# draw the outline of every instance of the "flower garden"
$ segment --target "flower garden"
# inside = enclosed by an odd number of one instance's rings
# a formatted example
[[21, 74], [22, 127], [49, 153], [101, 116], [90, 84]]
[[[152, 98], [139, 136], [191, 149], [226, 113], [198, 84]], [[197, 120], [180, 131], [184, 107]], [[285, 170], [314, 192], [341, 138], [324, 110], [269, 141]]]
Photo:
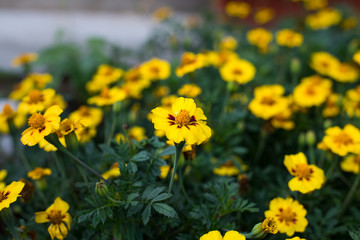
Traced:
[[299, 239], [360, 239], [360, 84], [360, 33], [358, 11], [349, 4], [331, 4], [324, 0], [288, 2], [302, 9], [298, 15], [276, 17], [276, 9], [255, 7], [246, 2], [229, 0], [224, 7], [224, 15], [206, 12], [201, 16], [178, 20], [168, 6], [158, 9], [152, 16], [159, 21], [159, 28], [141, 49], [129, 50], [100, 39], [90, 39], [85, 46], [60, 41], [38, 53], [26, 53], [13, 59], [13, 65], [22, 71], [2, 77], [14, 80], [0, 92], [8, 101], [0, 111], [0, 134], [10, 137], [13, 150], [9, 156], [1, 149], [0, 194], [1, 239], [115, 239], [119, 240], [164, 239], [190, 240]]

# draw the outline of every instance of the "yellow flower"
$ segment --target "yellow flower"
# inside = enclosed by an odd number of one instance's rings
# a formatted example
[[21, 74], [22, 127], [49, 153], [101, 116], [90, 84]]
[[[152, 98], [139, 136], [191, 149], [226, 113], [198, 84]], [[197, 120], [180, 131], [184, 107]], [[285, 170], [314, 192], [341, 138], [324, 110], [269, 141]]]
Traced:
[[[165, 166], [160, 166], [160, 176], [158, 176], [162, 179], [165, 179], [169, 173], [170, 169], [170, 166], [168, 165], [163, 165]], [[176, 180], [178, 179], [178, 175], [175, 173], [174, 179]], [[171, 169], [171, 173], [173, 170], [174, 169]]]
[[271, 119], [271, 123], [273, 127], [277, 128], [281, 128], [288, 131], [293, 129], [295, 126], [295, 124], [293, 120], [291, 120], [292, 116], [292, 112], [289, 106], [284, 111], [276, 115]]
[[265, 8], [263, 8], [257, 11], [256, 12], [254, 18], [256, 23], [257, 22], [259, 24], [264, 24], [268, 22], [274, 18], [275, 14], [275, 13], [274, 9], [267, 7]]
[[225, 11], [229, 16], [241, 18], [246, 18], [249, 14], [251, 10], [251, 6], [247, 3], [245, 2], [241, 2], [231, 1], [227, 3], [225, 7]]
[[46, 168], [37, 167], [31, 171], [30, 170], [27, 174], [27, 176], [30, 178], [34, 180], [38, 180], [44, 177], [44, 176], [48, 176], [51, 175], [52, 171], [50, 170], [52, 169]]
[[214, 168], [213, 171], [214, 174], [222, 176], [235, 176], [240, 174], [240, 173], [239, 169], [235, 166], [231, 160], [225, 164], [217, 168]]
[[126, 94], [127, 98], [129, 95], [129, 97], [140, 98], [142, 90], [149, 87], [151, 84], [151, 82], [149, 78], [143, 74], [140, 67], [136, 67], [127, 71], [124, 76], [125, 83], [121, 88]]
[[307, 225], [308, 225], [308, 221], [305, 217], [307, 213], [303, 206], [298, 201], [293, 199], [289, 197], [285, 199], [279, 197], [271, 200], [269, 208], [265, 213], [266, 218], [271, 217], [275, 219], [277, 223], [277, 228], [280, 233], [286, 233], [287, 236], [292, 236], [296, 232], [304, 232]]
[[304, 1], [304, 7], [308, 10], [318, 10], [323, 8], [327, 6], [328, 4], [328, 0], [312, 0], [310, 1]]
[[346, 63], [341, 63], [337, 65], [330, 69], [329, 74], [332, 78], [339, 82], [347, 83], [351, 83], [356, 82], [356, 81], [359, 77], [359, 73], [358, 69], [354, 66], [350, 64]]
[[224, 80], [228, 82], [236, 82], [240, 84], [245, 84], [252, 80], [253, 80], [254, 77], [256, 72], [256, 69], [253, 64], [248, 61], [243, 59], [238, 59], [240, 60], [230, 61], [224, 64], [220, 69], [220, 74], [223, 79]]
[[98, 92], [107, 87], [111, 84], [117, 82], [123, 74], [124, 73], [122, 69], [111, 67], [113, 66], [106, 65], [104, 64], [99, 66], [96, 73], [93, 77], [91, 81], [89, 81], [86, 85], [86, 89], [90, 92]]
[[165, 20], [170, 18], [173, 14], [173, 9], [169, 7], [165, 6], [159, 8], [152, 13], [152, 17], [159, 22], [161, 22]]
[[[288, 238], [285, 240], [307, 240], [305, 238], [301, 238], [297, 236], [292, 238]], [[310, 1], [309, 0], [309, 2], [310, 2]]]
[[60, 124], [60, 119], [59, 115], [64, 111], [58, 106], [56, 105], [49, 108], [43, 115], [40, 113], [34, 113], [28, 120], [29, 128], [25, 130], [22, 134], [21, 141], [24, 145], [32, 146], [40, 142], [46, 136], [55, 131], [59, 128]]
[[88, 104], [94, 104], [98, 106], [103, 106], [112, 105], [116, 102], [124, 100], [126, 98], [126, 94], [124, 90], [120, 88], [116, 87], [110, 88], [112, 89], [106, 88], [102, 89], [101, 93], [99, 95], [95, 96], [92, 97], [88, 99]]
[[356, 27], [358, 23], [358, 19], [357, 18], [353, 16], [354, 17], [349, 17], [343, 20], [342, 25], [341, 23], [341, 28], [345, 30], [349, 30], [354, 28]]
[[281, 85], [276, 84], [272, 85], [265, 85], [255, 88], [254, 95], [255, 98], [250, 102], [249, 107], [250, 111], [256, 116], [262, 118], [266, 120], [271, 118], [283, 112], [288, 108], [289, 100], [283, 96], [285, 90]]
[[275, 219], [271, 217], [267, 218], [262, 222], [261, 227], [262, 231], [266, 232], [267, 233], [276, 234], [278, 232], [277, 223]]
[[285, 155], [284, 164], [287, 169], [291, 175], [296, 176], [289, 181], [288, 185], [291, 191], [298, 191], [304, 194], [311, 192], [317, 189], [320, 189], [325, 181], [325, 176], [323, 170], [314, 165], [308, 165], [306, 156], [301, 152], [294, 155]]
[[345, 156], [349, 153], [354, 153], [356, 154], [360, 152], [360, 132], [357, 128], [350, 124], [348, 124], [342, 129], [337, 126], [326, 129], [324, 138], [321, 143], [325, 145], [325, 147], [332, 151], [334, 153], [341, 156]]
[[353, 56], [353, 60], [359, 65], [360, 65], [360, 50], [357, 50]]
[[69, 119], [73, 120], [77, 120], [79, 122], [83, 125], [89, 127], [95, 127], [101, 123], [103, 117], [103, 113], [101, 109], [99, 108], [94, 108], [83, 105], [84, 106], [81, 106], [76, 110], [69, 115]]
[[340, 164], [341, 169], [346, 172], [351, 172], [355, 174], [359, 174], [360, 170], [360, 155], [350, 155], [346, 157], [345, 157], [343, 161]]
[[37, 60], [38, 56], [36, 53], [25, 53], [18, 56], [12, 60], [12, 65], [15, 67], [20, 65], [24, 65]]
[[5, 208], [9, 208], [10, 204], [16, 201], [19, 196], [20, 193], [23, 189], [25, 184], [23, 182], [19, 181], [13, 181], [12, 183], [3, 188], [0, 192], [0, 211]]
[[206, 234], [202, 235], [200, 238], [200, 240], [244, 240], [246, 239], [245, 236], [236, 231], [230, 230], [232, 231], [227, 231], [223, 238], [221, 234], [219, 231], [215, 230], [216, 231], [211, 231]]
[[349, 117], [355, 117], [353, 116], [359, 117], [360, 115], [360, 85], [358, 85], [355, 89], [351, 89], [346, 92], [346, 95], [343, 101], [344, 108]]
[[84, 126], [76, 120], [73, 120], [65, 118], [65, 119], [61, 121], [59, 129], [56, 131], [58, 132], [63, 136], [67, 135], [72, 132], [74, 131], [76, 132], [81, 131]]
[[170, 62], [156, 58], [154, 58], [142, 64], [140, 68], [141, 73], [147, 78], [154, 81], [159, 80], [164, 80], [168, 78], [170, 76], [171, 72], [171, 67], [169, 63]]
[[52, 240], [55, 238], [62, 240], [67, 236], [72, 221], [72, 217], [68, 212], [70, 206], [67, 202], [63, 201], [60, 197], [57, 197], [52, 205], [44, 211], [38, 212], [35, 213], [35, 222], [38, 223], [52, 222], [48, 229], [50, 235]]
[[211, 137], [211, 130], [206, 124], [206, 118], [201, 108], [196, 108], [196, 105], [193, 99], [179, 97], [173, 104], [171, 110], [160, 107], [158, 107], [152, 110], [153, 116], [152, 121], [154, 124], [155, 129], [161, 130], [165, 131], [167, 138], [177, 143], [184, 141], [189, 145], [196, 144], [200, 144], [206, 140]]
[[237, 46], [237, 42], [235, 38], [231, 36], [226, 36], [228, 37], [223, 38], [220, 43], [220, 50], [223, 51], [233, 51]]
[[160, 86], [158, 87], [153, 91], [153, 95], [155, 95], [155, 97], [160, 98], [165, 96], [169, 94], [170, 92], [170, 88], [166, 86]]
[[25, 115], [14, 111], [9, 104], [5, 104], [1, 113], [0, 114], [0, 132], [3, 133], [9, 133], [9, 123], [12, 122], [13, 122], [16, 128], [19, 128], [23, 126], [26, 120], [26, 119]]
[[145, 128], [139, 126], [135, 126], [129, 129], [129, 137], [130, 139], [134, 139], [139, 142], [144, 139], [146, 139]]
[[12, 92], [10, 93], [9, 97], [14, 100], [20, 100], [25, 96], [33, 89], [33, 85], [32, 82], [28, 81], [21, 81], [20, 83], [16, 84], [15, 85]]
[[105, 179], [110, 179], [115, 178], [121, 176], [120, 170], [118, 166], [118, 163], [115, 163], [111, 166], [110, 170], [107, 171], [102, 174], [102, 177]]
[[184, 52], [181, 59], [181, 64], [180, 66], [176, 68], [176, 74], [178, 77], [182, 77], [184, 75], [188, 73], [193, 72], [198, 69], [204, 67], [204, 66], [206, 62], [206, 58], [204, 54], [196, 54], [189, 52]]
[[315, 30], [324, 29], [328, 28], [331, 26], [338, 24], [341, 20], [342, 16], [341, 15], [337, 10], [330, 8], [325, 8], [313, 14], [310, 14], [306, 17], [305, 22], [309, 27]]
[[332, 82], [329, 80], [316, 75], [308, 77], [302, 79], [300, 84], [295, 87], [294, 90], [293, 97], [294, 101], [298, 106], [302, 107], [306, 107], [319, 106], [324, 103], [331, 92]]
[[55, 95], [55, 90], [53, 89], [46, 89], [41, 91], [36, 89], [33, 89], [24, 97], [18, 107], [18, 111], [22, 113], [27, 113], [32, 114], [36, 112], [40, 112], [43, 111], [49, 107], [53, 98]]
[[247, 34], [247, 38], [250, 44], [258, 47], [260, 52], [262, 53], [266, 53], [268, 50], [268, 46], [272, 39], [272, 33], [269, 31], [263, 28], [257, 28], [250, 30]]
[[320, 74], [325, 75], [329, 75], [331, 70], [332, 69], [337, 67], [340, 63], [340, 62], [337, 58], [330, 54], [326, 52], [315, 52], [317, 53], [313, 53], [311, 57], [310, 67]]
[[200, 87], [195, 84], [185, 84], [179, 89], [177, 93], [182, 96], [188, 97], [190, 98], [194, 98], [201, 94], [202, 91]]
[[328, 97], [325, 103], [325, 106], [322, 112], [323, 117], [327, 118], [336, 116], [340, 113], [339, 102], [340, 97], [339, 95], [335, 93], [331, 93]]
[[170, 95], [168, 96], [167, 96], [161, 99], [161, 101], [162, 107], [166, 108], [171, 109], [171, 108], [173, 104], [178, 98], [176, 95]]
[[[57, 148], [53, 145], [49, 143], [49, 142], [44, 139], [42, 139], [38, 144], [38, 146], [46, 151], [46, 152], [57, 151]], [[64, 145], [62, 142], [62, 138], [59, 138], [60, 142]]]
[[28, 81], [32, 83], [33, 87], [33, 88], [40, 89], [44, 89], [47, 84], [51, 82], [52, 82], [53, 79], [51, 75], [49, 74], [32, 73], [32, 74], [27, 75], [27, 76], [24, 80], [24, 81]]
[[80, 143], [84, 143], [89, 141], [94, 137], [96, 136], [97, 132], [97, 131], [95, 127], [85, 127], [76, 133], [78, 140]]
[[279, 31], [276, 36], [276, 40], [278, 44], [278, 45], [283, 46], [290, 47], [288, 48], [296, 47], [300, 46], [303, 42], [303, 37], [301, 34], [294, 31], [290, 29], [284, 29], [280, 31]]
[[7, 174], [7, 170], [3, 169], [4, 170], [0, 170], [0, 191], [6, 186], [5, 182], [2, 181], [6, 178]]

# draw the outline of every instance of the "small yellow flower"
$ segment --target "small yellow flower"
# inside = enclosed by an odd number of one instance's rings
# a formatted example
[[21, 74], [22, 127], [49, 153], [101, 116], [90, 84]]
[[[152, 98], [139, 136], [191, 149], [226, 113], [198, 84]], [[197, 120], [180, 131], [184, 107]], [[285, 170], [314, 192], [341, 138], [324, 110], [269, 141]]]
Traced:
[[118, 166], [118, 163], [115, 163], [111, 166], [110, 170], [107, 171], [102, 174], [102, 177], [105, 179], [110, 179], [115, 178], [121, 176], [120, 170]]
[[104, 106], [113, 105], [115, 102], [122, 101], [126, 98], [126, 94], [124, 90], [120, 88], [116, 87], [110, 88], [112, 89], [106, 88], [102, 89], [101, 93], [99, 95], [92, 97], [88, 99], [88, 104], [94, 104], [98, 106]]
[[278, 44], [278, 45], [283, 46], [290, 47], [288, 48], [296, 47], [300, 46], [303, 42], [303, 37], [301, 34], [294, 31], [290, 29], [284, 29], [280, 31], [279, 31], [276, 36], [276, 40]]
[[329, 76], [336, 80], [336, 81], [346, 83], [351, 83], [356, 82], [356, 81], [359, 77], [359, 73], [358, 69], [354, 66], [350, 64], [346, 63], [341, 63], [337, 65], [330, 69], [329, 74]]
[[288, 106], [284, 111], [276, 115], [271, 119], [271, 123], [273, 127], [278, 128], [280, 128], [288, 131], [293, 129], [295, 127], [295, 123], [294, 122], [291, 118], [292, 118], [292, 112], [290, 108], [290, 106]]
[[52, 171], [50, 170], [52, 169], [46, 168], [37, 167], [31, 171], [30, 170], [27, 174], [27, 176], [30, 178], [34, 180], [38, 180], [44, 177], [44, 176], [48, 176], [51, 175]]
[[226, 36], [228, 37], [223, 38], [220, 43], [220, 50], [223, 51], [232, 51], [236, 49], [237, 45], [238, 45], [236, 40], [235, 38], [231, 36]]
[[268, 218], [267, 218], [262, 222], [261, 227], [262, 231], [267, 232], [265, 233], [276, 234], [278, 232], [277, 225], [277, 223], [275, 219], [271, 217], [270, 217]]
[[165, 96], [169, 94], [170, 92], [170, 88], [166, 86], [160, 86], [156, 88], [153, 93], [156, 96], [154, 97], [160, 98]]
[[328, 0], [312, 0], [310, 1], [304, 1], [304, 7], [308, 10], [318, 10], [323, 8], [327, 6], [328, 4]]
[[196, 107], [196, 105], [193, 99], [179, 97], [173, 104], [171, 110], [160, 107], [158, 107], [152, 110], [153, 116], [152, 121], [154, 124], [155, 129], [161, 130], [165, 131], [167, 138], [177, 143], [184, 141], [189, 145], [196, 144], [200, 144], [206, 140], [211, 137], [211, 130], [206, 124], [206, 118], [202, 110], [202, 109]]
[[40, 113], [34, 113], [28, 120], [29, 128], [23, 131], [21, 139], [22, 144], [32, 146], [40, 142], [46, 136], [55, 131], [59, 128], [60, 124], [60, 119], [59, 115], [64, 111], [58, 106], [56, 105], [49, 108], [43, 115]]
[[[163, 165], [165, 166], [160, 166], [160, 176], [158, 176], [162, 179], [165, 179], [168, 175], [170, 170], [170, 166], [168, 165]], [[178, 175], [175, 173], [174, 179], [176, 180], [178, 179]], [[174, 169], [171, 169], [171, 173], [173, 170]]]
[[196, 54], [189, 52], [184, 52], [181, 59], [181, 64], [180, 66], [176, 68], [176, 75], [179, 77], [181, 77], [186, 74], [192, 72], [205, 66], [206, 60], [206, 58], [204, 54]]
[[202, 91], [200, 87], [195, 84], [185, 84], [179, 89], [177, 93], [181, 96], [189, 97], [190, 98], [194, 98], [200, 95]]
[[19, 83], [14, 85], [13, 91], [9, 94], [9, 97], [14, 100], [20, 100], [24, 97], [33, 89], [33, 85], [32, 82], [28, 81], [22, 81]]
[[38, 56], [36, 53], [25, 53], [18, 56], [12, 60], [12, 65], [15, 67], [22, 65], [24, 65], [37, 60]]
[[5, 182], [2, 181], [6, 178], [7, 174], [7, 170], [3, 169], [4, 170], [0, 170], [0, 191], [6, 186]]
[[241, 2], [231, 1], [227, 3], [225, 7], [225, 11], [227, 14], [228, 15], [232, 17], [245, 18], [248, 16], [251, 10], [251, 6], [247, 3], [245, 2]]
[[323, 117], [328, 118], [337, 116], [340, 112], [339, 103], [340, 97], [339, 95], [335, 93], [331, 93], [328, 97], [325, 103], [325, 106], [322, 112]]
[[294, 155], [285, 155], [284, 164], [287, 169], [291, 175], [296, 176], [289, 181], [288, 185], [291, 191], [298, 191], [304, 194], [308, 193], [321, 188], [325, 181], [325, 176], [323, 170], [314, 165], [308, 165], [306, 156], [301, 152]]
[[324, 138], [321, 143], [327, 148], [334, 153], [341, 156], [345, 156], [349, 153], [353, 153], [358, 154], [360, 151], [360, 133], [359, 129], [352, 125], [348, 124], [342, 129], [337, 126], [326, 129]]
[[308, 223], [307, 219], [305, 217], [307, 213], [303, 206], [298, 201], [293, 199], [289, 197], [285, 199], [279, 197], [274, 199], [270, 201], [269, 209], [265, 213], [266, 218], [272, 217], [276, 220], [277, 224], [277, 228], [280, 233], [286, 233], [287, 236], [293, 236], [295, 232], [304, 232], [306, 227], [307, 227]]
[[94, 127], [85, 127], [76, 133], [78, 140], [80, 143], [84, 143], [89, 141], [96, 136], [97, 132], [96, 128]]
[[360, 65], [360, 50], [357, 50], [353, 56], [353, 60], [359, 65]]
[[165, 6], [157, 9], [152, 13], [152, 17], [159, 22], [161, 22], [167, 19], [171, 18], [171, 17], [173, 14], [173, 9], [169, 7]]
[[215, 230], [216, 231], [211, 231], [206, 234], [202, 235], [200, 238], [200, 240], [244, 240], [246, 239], [245, 236], [236, 231], [230, 230], [232, 231], [227, 231], [223, 238], [221, 234], [219, 231]]
[[139, 142], [144, 139], [146, 139], [145, 128], [139, 126], [135, 126], [129, 129], [129, 137], [130, 139], [134, 139]]
[[61, 121], [59, 129], [57, 130], [61, 135], [62, 136], [68, 135], [70, 133], [74, 131], [76, 132], [81, 131], [84, 126], [76, 120], [67, 119], [67, 118]]
[[214, 174], [222, 176], [235, 176], [240, 174], [240, 173], [239, 169], [235, 166], [231, 160], [229, 161], [223, 165], [217, 168], [214, 168], [213, 171]]
[[247, 34], [247, 38], [250, 44], [258, 47], [260, 52], [262, 53], [266, 53], [268, 50], [268, 46], [269, 44], [272, 40], [272, 33], [269, 31], [263, 28], [257, 28], [250, 30]]
[[52, 240], [55, 238], [62, 240], [66, 237], [70, 229], [72, 218], [68, 211], [70, 207], [68, 203], [64, 201], [59, 197], [57, 197], [52, 205], [44, 211], [38, 212], [35, 213], [35, 222], [38, 223], [52, 222], [48, 229], [48, 231]]
[[10, 204], [16, 201], [19, 196], [20, 193], [23, 189], [25, 185], [23, 182], [19, 181], [13, 181], [12, 183], [3, 188], [0, 192], [0, 211], [5, 208], [9, 208]]
[[22, 127], [25, 123], [26, 119], [25, 115], [14, 111], [9, 104], [5, 104], [1, 113], [0, 114], [0, 132], [3, 133], [9, 133], [10, 128], [9, 127], [9, 123], [12, 122], [13, 122], [16, 128], [18, 128]]
[[147, 78], [153, 81], [160, 80], [164, 80], [168, 78], [170, 76], [171, 72], [171, 68], [170, 63], [166, 61], [161, 59], [155, 58], [152, 59], [142, 64], [140, 68], [141, 73]]
[[341, 162], [340, 166], [343, 171], [347, 172], [351, 172], [355, 174], [359, 174], [360, 170], [360, 155], [350, 155], [346, 157], [345, 157], [343, 161]]
[[360, 85], [359, 85], [354, 89], [349, 89], [346, 93], [345, 97], [343, 101], [343, 104], [345, 112], [350, 116], [348, 117], [355, 117], [353, 116], [359, 117], [360, 115]]
[[32, 73], [28, 75], [27, 76], [23, 81], [28, 81], [32, 83], [33, 87], [33, 88], [38, 89], [44, 89], [47, 84], [51, 82], [52, 82], [53, 79], [51, 75], [46, 73], [44, 74], [36, 73]]
[[76, 110], [69, 115], [69, 119], [78, 121], [79, 122], [83, 125], [89, 127], [95, 127], [101, 123], [103, 117], [103, 113], [101, 109], [99, 108], [94, 108], [83, 105], [84, 106], [81, 106]]
[[259, 24], [264, 24], [270, 21], [274, 18], [275, 14], [275, 13], [274, 9], [267, 7], [265, 8], [263, 8], [257, 11], [256, 12], [254, 18], [256, 23], [257, 22]]
[[245, 84], [252, 80], [253, 80], [254, 76], [255, 76], [256, 70], [255, 66], [250, 62], [246, 60], [242, 59], [238, 59], [240, 60], [230, 61], [224, 64], [220, 69], [220, 74], [223, 79], [224, 80], [228, 82], [236, 82], [240, 84]]
[[22, 113], [27, 113], [32, 114], [36, 112], [40, 112], [45, 110], [46, 109], [50, 106], [51, 106], [52, 100], [55, 95], [55, 90], [53, 89], [46, 89], [41, 91], [36, 89], [33, 89], [24, 97], [18, 107], [18, 111]]
[[342, 17], [340, 13], [340, 12], [335, 9], [330, 8], [326, 8], [312, 14], [310, 14], [306, 17], [305, 22], [309, 27], [315, 30], [324, 29], [328, 28], [331, 26], [336, 25], [340, 22]]
[[86, 85], [86, 89], [90, 92], [98, 92], [107, 87], [111, 84], [117, 82], [123, 74], [125, 72], [121, 69], [117, 68], [107, 65], [104, 64], [99, 66], [96, 73], [93, 77], [91, 81], [89, 81]]
[[[42, 139], [38, 144], [38, 146], [46, 151], [46, 152], [57, 151], [57, 148], [53, 145], [49, 143], [49, 142], [44, 139]], [[65, 140], [63, 138], [59, 138], [60, 142], [64, 145], [66, 145], [61, 141]]]
[[297, 236], [292, 238], [288, 238], [285, 240], [307, 240], [305, 238], [301, 238]]
[[337, 68], [337, 67], [340, 63], [340, 62], [337, 58], [330, 54], [326, 52], [316, 52], [312, 54], [311, 58], [310, 67], [320, 74], [325, 75], [329, 75], [331, 70], [332, 69]]

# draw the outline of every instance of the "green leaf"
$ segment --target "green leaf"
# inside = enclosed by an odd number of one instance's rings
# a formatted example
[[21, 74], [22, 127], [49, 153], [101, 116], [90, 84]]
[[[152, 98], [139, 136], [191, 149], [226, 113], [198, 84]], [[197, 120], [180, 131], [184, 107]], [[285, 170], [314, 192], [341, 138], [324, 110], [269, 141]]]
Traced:
[[129, 162], [127, 166], [128, 171], [130, 174], [134, 174], [136, 173], [138, 169], [136, 164], [132, 162]]
[[141, 195], [140, 194], [136, 192], [137, 193], [132, 193], [128, 195], [127, 201], [131, 201], [137, 197]]
[[130, 206], [127, 212], [127, 217], [129, 217], [137, 213], [142, 209], [143, 205], [143, 203], [140, 203], [134, 206]]
[[155, 202], [162, 201], [171, 197], [172, 195], [167, 193], [163, 193], [161, 194], [160, 194], [154, 198], [153, 198], [151, 202], [153, 203]]
[[154, 198], [160, 194], [165, 188], [166, 187], [158, 187], [156, 188], [149, 193], [146, 197], [146, 200], [150, 200]]
[[99, 223], [100, 219], [99, 214], [99, 210], [96, 210], [94, 215], [92, 219], [92, 223], [93, 227], [96, 227]]
[[147, 205], [142, 214], [142, 220], [145, 226], [147, 224], [150, 218], [151, 214], [151, 205]]
[[176, 212], [173, 208], [166, 204], [162, 203], [155, 203], [151, 206], [153, 206], [154, 210], [161, 214], [170, 218], [178, 217]]
[[107, 207], [106, 209], [106, 213], [109, 218], [112, 219], [113, 217], [113, 209], [112, 211], [111, 207]]
[[150, 159], [150, 157], [149, 153], [145, 151], [142, 151], [138, 153], [131, 158], [131, 161], [140, 162], [146, 161]]
[[350, 231], [349, 232], [350, 237], [354, 240], [360, 240], [360, 229], [356, 230]]
[[94, 214], [95, 210], [91, 210], [93, 209], [89, 210], [85, 210], [79, 213], [80, 217], [79, 215], [77, 222], [80, 223], [86, 220], [91, 217], [92, 214]]
[[166, 148], [158, 155], [161, 157], [170, 155], [174, 155], [175, 153], [175, 146], [170, 146]]
[[106, 212], [104, 208], [100, 209], [99, 210], [99, 215], [100, 221], [104, 224], [106, 220], [107, 216], [106, 217]]

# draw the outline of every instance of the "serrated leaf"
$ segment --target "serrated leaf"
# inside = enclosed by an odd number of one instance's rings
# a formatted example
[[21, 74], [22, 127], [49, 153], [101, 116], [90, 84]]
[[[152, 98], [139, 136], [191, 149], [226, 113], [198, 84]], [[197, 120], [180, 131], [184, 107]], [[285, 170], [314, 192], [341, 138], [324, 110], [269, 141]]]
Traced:
[[142, 214], [142, 220], [145, 226], [147, 224], [150, 218], [151, 214], [151, 205], [147, 205]]
[[104, 224], [106, 220], [106, 213], [105, 209], [101, 208], [103, 209], [99, 209], [99, 215], [100, 221]]
[[113, 211], [111, 207], [107, 207], [109, 208], [106, 208], [106, 212], [108, 217], [111, 219], [113, 218]]
[[143, 205], [144, 204], [140, 203], [134, 206], [130, 206], [127, 212], [127, 217], [129, 217], [137, 213], [142, 209]]
[[96, 210], [94, 214], [92, 219], [92, 223], [93, 227], [96, 227], [99, 223], [100, 220], [99, 215], [99, 210]]
[[150, 157], [149, 153], [145, 151], [142, 151], [138, 153], [131, 158], [131, 161], [140, 162], [146, 161], [150, 159]]
[[132, 162], [129, 162], [127, 166], [128, 171], [130, 174], [134, 174], [137, 172], [137, 168], [138, 169], [136, 164]]
[[158, 155], [161, 157], [170, 155], [174, 155], [175, 153], [175, 146], [170, 146], [166, 148]]
[[87, 210], [83, 211], [79, 214], [81, 214], [78, 218], [77, 222], [80, 223], [86, 220], [91, 217], [91, 215], [96, 211], [92, 210]]
[[360, 240], [360, 229], [357, 230], [351, 231], [349, 231], [349, 233], [350, 237], [354, 240]]
[[166, 187], [157, 187], [149, 193], [146, 197], [146, 200], [150, 200], [154, 198], [160, 194], [165, 188]]
[[152, 203], [162, 201], [167, 199], [171, 197], [173, 195], [166, 193], [162, 193], [160, 194], [151, 200]]
[[137, 197], [141, 195], [140, 194], [136, 192], [137, 193], [132, 193], [128, 195], [127, 201], [131, 201]]
[[161, 214], [170, 218], [173, 218], [177, 216], [177, 214], [175, 210], [173, 208], [166, 204], [162, 203], [155, 203], [151, 206], [153, 206], [154, 210]]

